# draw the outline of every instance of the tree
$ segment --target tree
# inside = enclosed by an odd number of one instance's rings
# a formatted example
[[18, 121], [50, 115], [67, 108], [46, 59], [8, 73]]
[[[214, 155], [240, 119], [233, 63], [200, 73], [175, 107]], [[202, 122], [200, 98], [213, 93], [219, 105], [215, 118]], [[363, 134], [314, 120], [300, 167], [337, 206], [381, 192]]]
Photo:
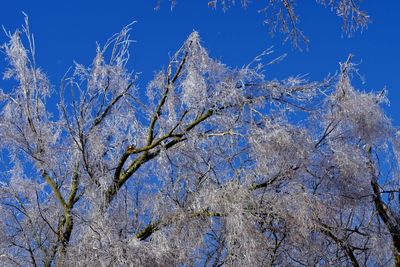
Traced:
[[[265, 16], [264, 24], [268, 25], [270, 34], [273, 35], [277, 32], [283, 33], [284, 38], [284, 42], [290, 41], [293, 46], [300, 49], [302, 44], [308, 45], [309, 40], [299, 26], [300, 18], [296, 11], [297, 1], [295, 0], [268, 0], [270, 1], [254, 1], [258, 3], [261, 2], [262, 7], [258, 11], [259, 13], [263, 13]], [[316, 3], [335, 12], [342, 20], [342, 31], [350, 37], [356, 31], [365, 29], [370, 22], [370, 18], [368, 14], [359, 7], [363, 0], [315, 0]], [[215, 9], [220, 5], [225, 12], [233, 5], [237, 2], [234, 0], [212, 0], [208, 2], [208, 6]], [[246, 0], [239, 0], [240, 4], [243, 8], [247, 8], [252, 4], [252, 1]], [[178, 1], [176, 0], [170, 0], [172, 8], [174, 8]], [[158, 0], [157, 3], [156, 10], [160, 9], [162, 0]]]
[[92, 64], [88, 67], [78, 64], [66, 74], [59, 90], [58, 111], [52, 111], [46, 101], [54, 93], [46, 76], [35, 63], [35, 47], [27, 21], [22, 30], [8, 35], [9, 41], [3, 47], [9, 65], [4, 78], [16, 80], [17, 86], [1, 93], [0, 133], [2, 151], [9, 156], [1, 182], [0, 256], [4, 265], [85, 266], [97, 265], [172, 266], [176, 265], [235, 266], [371, 266], [400, 265], [399, 254], [398, 184], [398, 172], [400, 145], [395, 129], [381, 107], [386, 101], [385, 90], [376, 94], [357, 91], [350, 83], [355, 68], [350, 57], [340, 65], [340, 73], [321, 82], [309, 82], [300, 77], [290, 77], [284, 80], [267, 80], [262, 72], [270, 51], [266, 51], [242, 68], [231, 68], [211, 58], [201, 44], [198, 33], [193, 32], [170, 60], [166, 68], [158, 72], [148, 86], [146, 99], [141, 99], [135, 84], [137, 77], [125, 67], [129, 58], [129, 25], [98, 49]]

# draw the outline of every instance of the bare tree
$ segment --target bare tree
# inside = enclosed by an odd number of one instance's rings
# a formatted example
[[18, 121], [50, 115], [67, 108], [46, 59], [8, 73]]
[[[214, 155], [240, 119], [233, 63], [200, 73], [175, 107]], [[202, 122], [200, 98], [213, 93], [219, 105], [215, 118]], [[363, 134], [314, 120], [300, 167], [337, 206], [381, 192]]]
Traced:
[[8, 35], [9, 41], [3, 47], [9, 65], [4, 78], [16, 80], [16, 86], [0, 93], [0, 124], [1, 150], [6, 154], [0, 186], [0, 257], [5, 266], [176, 266], [312, 266], [399, 266], [398, 175], [400, 144], [395, 129], [381, 107], [386, 101], [385, 90], [376, 94], [357, 91], [350, 83], [354, 68], [350, 56], [340, 67], [340, 73], [321, 82], [309, 82], [300, 77], [290, 77], [284, 80], [267, 80], [263, 74], [269, 49], [242, 68], [231, 68], [211, 58], [201, 44], [198, 34], [194, 31], [170, 59], [167, 68], [159, 71], [148, 85], [146, 99], [140, 98], [135, 85], [137, 76], [126, 68], [129, 57], [129, 25], [109, 39], [103, 48], [99, 46], [92, 64], [88, 67], [78, 64], [66, 74], [59, 90], [58, 112], [51, 108], [48, 98], [55, 94], [47, 78], [35, 62], [35, 46], [27, 22], [22, 30]]

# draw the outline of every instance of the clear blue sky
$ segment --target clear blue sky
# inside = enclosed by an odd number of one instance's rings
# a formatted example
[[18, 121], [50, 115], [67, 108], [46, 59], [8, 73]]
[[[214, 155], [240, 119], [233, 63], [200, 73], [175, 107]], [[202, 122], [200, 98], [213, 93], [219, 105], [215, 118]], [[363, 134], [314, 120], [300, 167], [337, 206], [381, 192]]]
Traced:
[[[74, 60], [81, 63], [89, 64], [94, 56], [96, 41], [103, 44], [106, 39], [132, 21], [138, 21], [133, 27], [132, 36], [135, 41], [131, 53], [132, 60], [131, 65], [134, 70], [142, 73], [138, 85], [143, 89], [155, 71], [166, 65], [169, 57], [182, 43], [192, 30], [199, 31], [203, 41], [212, 56], [231, 66], [242, 66], [271, 45], [275, 46], [276, 56], [288, 52], [288, 57], [281, 63], [266, 71], [268, 78], [283, 78], [289, 75], [308, 74], [310, 79], [321, 79], [329, 73], [333, 73], [338, 70], [338, 61], [344, 61], [350, 52], [356, 55], [355, 62], [360, 62], [360, 72], [366, 79], [364, 84], [357, 83], [357, 87], [367, 91], [382, 89], [385, 85], [389, 91], [390, 106], [386, 109], [396, 125], [400, 125], [400, 1], [388, 0], [365, 0], [364, 7], [372, 17], [372, 23], [366, 31], [357, 33], [350, 39], [343, 35], [340, 28], [342, 22], [335, 14], [311, 1], [299, 1], [298, 12], [301, 17], [301, 27], [311, 40], [309, 51], [303, 52], [292, 49], [289, 44], [283, 45], [281, 36], [272, 37], [267, 34], [268, 29], [262, 24], [263, 15], [256, 12], [260, 2], [267, 2], [254, 0], [255, 5], [246, 10], [241, 9], [238, 5], [225, 13], [220, 10], [212, 10], [207, 5], [208, 0], [180, 0], [172, 12], [168, 1], [164, 0], [160, 11], [153, 11], [157, 0], [116, 0], [112, 1], [98, 0], [71, 0], [65, 1], [43, 0], [2, 0], [0, 11], [0, 23], [8, 30], [14, 30], [23, 23], [22, 10], [30, 16], [31, 28], [35, 35], [37, 50], [37, 62], [49, 76], [54, 86], [58, 85], [60, 79]], [[0, 81], [0, 88], [7, 91], [6, 83]], [[6, 39], [5, 34], [0, 34], [0, 42], [4, 43]], [[4, 71], [4, 61], [0, 61], [0, 70]]]

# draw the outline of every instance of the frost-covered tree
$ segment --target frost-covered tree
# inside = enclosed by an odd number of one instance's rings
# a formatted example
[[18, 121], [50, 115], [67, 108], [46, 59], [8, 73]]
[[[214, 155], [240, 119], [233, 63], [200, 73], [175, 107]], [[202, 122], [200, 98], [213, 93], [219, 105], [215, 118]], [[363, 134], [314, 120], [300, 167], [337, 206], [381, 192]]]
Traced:
[[[53, 88], [43, 71], [36, 65], [34, 42], [27, 23], [21, 30], [8, 34], [9, 41], [2, 47], [10, 67], [4, 71], [4, 78], [15, 80], [15, 86], [0, 92], [0, 144], [3, 157], [0, 190], [0, 261], [5, 266], [334, 266], [400, 266], [399, 170], [400, 154], [399, 136], [382, 109], [386, 101], [385, 90], [375, 93], [356, 90], [350, 83], [355, 69], [350, 56], [340, 67], [338, 74], [321, 82], [309, 82], [300, 77], [290, 77], [284, 80], [267, 80], [263, 74], [269, 49], [242, 68], [232, 68], [212, 59], [201, 44], [198, 33], [193, 32], [178, 50], [148, 84], [146, 98], [138, 92], [136, 75], [126, 68], [129, 57], [130, 32], [129, 25], [98, 49], [90, 67], [77, 64], [65, 76], [58, 91]], [[59, 98], [58, 109], [52, 108], [52, 101]]]
[[[309, 41], [306, 35], [301, 28], [299, 28], [300, 17], [296, 11], [297, 3], [302, 1], [292, 0], [260, 0], [256, 1], [244, 0], [208, 0], [208, 6], [215, 9], [220, 7], [225, 11], [226, 11], [238, 2], [243, 8], [247, 8], [253, 4], [259, 7], [258, 12], [264, 14], [265, 16], [264, 24], [268, 26], [270, 34], [273, 35], [278, 32], [284, 35], [284, 42], [290, 41], [293, 46], [297, 48], [300, 48], [302, 44], [307, 44]], [[336, 15], [342, 19], [342, 30], [346, 35], [351, 36], [355, 31], [366, 29], [370, 21], [370, 17], [360, 6], [364, 0], [315, 0], [316, 3], [336, 13]], [[174, 8], [178, 1], [179, 0], [170, 0], [171, 7]], [[162, 0], [158, 0], [157, 3], [156, 9], [160, 9]]]

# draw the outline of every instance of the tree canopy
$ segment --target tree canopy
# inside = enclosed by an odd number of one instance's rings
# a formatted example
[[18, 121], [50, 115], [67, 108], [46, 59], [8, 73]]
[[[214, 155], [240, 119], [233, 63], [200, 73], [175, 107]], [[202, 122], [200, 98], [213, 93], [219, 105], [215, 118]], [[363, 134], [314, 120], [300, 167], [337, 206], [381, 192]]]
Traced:
[[[370, 92], [356, 89], [351, 82], [357, 70], [351, 55], [340, 63], [337, 74], [320, 81], [308, 81], [302, 76], [293, 76], [282, 80], [266, 78], [264, 68], [280, 61], [269, 48], [241, 68], [228, 66], [210, 57], [197, 32], [193, 32], [147, 86], [146, 97], [142, 97], [137, 86], [137, 74], [128, 69], [131, 24], [126, 26], [96, 50], [96, 55], [89, 66], [76, 63], [65, 75], [59, 88], [54, 90], [44, 71], [35, 62], [35, 45], [26, 15], [23, 27], [13, 33], [7, 32], [8, 42], [2, 46], [8, 65], [3, 78], [14, 81], [15, 86], [0, 91], [0, 148], [7, 159], [0, 181], [0, 260], [6, 266], [310, 266], [400, 266], [399, 179], [400, 145], [398, 131], [382, 108], [387, 102], [385, 90]], [[334, 8], [344, 20], [344, 25], [357, 25], [364, 27], [368, 17], [358, 9], [356, 1], [316, 1]], [[271, 6], [278, 5], [291, 17], [293, 1], [268, 1]], [[57, 110], [50, 110], [48, 101], [55, 94], [59, 100]], [[225, 8], [234, 1], [210, 1], [213, 7], [220, 3]], [[345, 26], [345, 32], [354, 30]]]

